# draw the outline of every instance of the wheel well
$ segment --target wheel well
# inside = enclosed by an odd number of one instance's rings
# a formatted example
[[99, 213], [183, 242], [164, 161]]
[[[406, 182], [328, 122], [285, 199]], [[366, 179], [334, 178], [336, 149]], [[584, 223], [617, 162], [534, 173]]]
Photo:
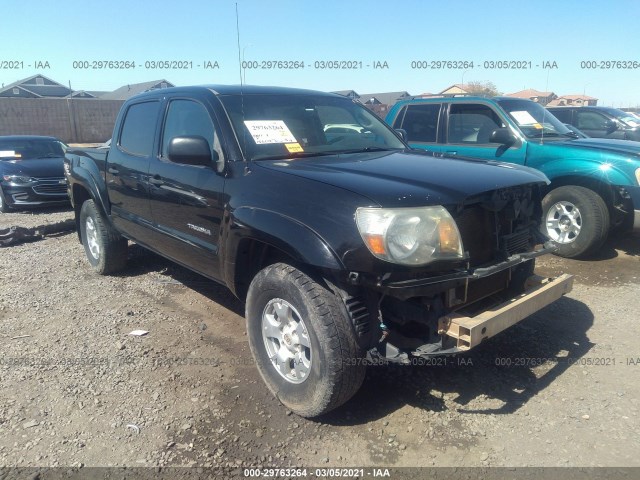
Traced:
[[240, 241], [237, 250], [233, 283], [235, 292], [238, 297], [244, 301], [251, 281], [258, 272], [269, 265], [280, 262], [284, 262], [296, 266], [297, 263], [294, 258], [281, 250], [267, 243], [254, 239], [247, 238]]
[[73, 185], [73, 201], [75, 217], [77, 235], [80, 242], [82, 242], [80, 223], [80, 211], [84, 202], [92, 198], [89, 193], [87, 189], [79, 185]]
[[580, 186], [591, 190], [598, 194], [603, 200], [609, 211], [612, 224], [620, 223], [623, 213], [616, 207], [622, 203], [622, 199], [611, 185], [592, 178], [581, 176], [566, 176], [562, 177], [554, 178], [551, 183], [543, 192], [543, 197], [553, 189], [563, 186]]

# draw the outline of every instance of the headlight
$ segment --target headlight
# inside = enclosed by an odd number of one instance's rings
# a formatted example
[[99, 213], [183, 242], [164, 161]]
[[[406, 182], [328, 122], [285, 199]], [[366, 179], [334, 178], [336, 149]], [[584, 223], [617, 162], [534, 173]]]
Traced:
[[30, 177], [26, 176], [14, 175], [3, 175], [3, 180], [12, 184], [17, 185], [27, 185], [32, 183], [37, 182], [37, 179]]
[[638, 185], [640, 185], [640, 168], [639, 168], [635, 170], [635, 175]]
[[437, 260], [454, 259], [460, 259], [465, 256], [459, 231], [455, 222], [446, 209], [441, 206], [427, 207], [390, 209], [370, 208], [358, 208], [356, 212], [356, 220], [359, 231], [366, 245], [373, 255], [383, 260], [404, 265], [423, 265]]

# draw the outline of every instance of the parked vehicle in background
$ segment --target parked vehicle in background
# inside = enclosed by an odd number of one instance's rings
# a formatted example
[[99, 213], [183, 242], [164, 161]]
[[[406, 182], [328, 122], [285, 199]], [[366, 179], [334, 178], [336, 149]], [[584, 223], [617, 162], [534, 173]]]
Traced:
[[640, 120], [630, 113], [617, 109], [609, 107], [591, 106], [584, 106], [582, 107], [548, 107], [547, 110], [551, 112], [557, 118], [564, 123], [570, 124], [582, 131], [590, 137], [640, 141]]
[[7, 212], [12, 209], [20, 209], [69, 203], [63, 168], [64, 152], [65, 146], [58, 138], [39, 136], [1, 136], [0, 141], [0, 212]]
[[557, 254], [571, 258], [589, 255], [598, 250], [613, 227], [640, 229], [640, 143], [628, 141], [589, 138], [581, 139], [541, 105], [532, 101], [506, 97], [487, 98], [481, 97], [431, 97], [405, 100], [398, 103], [391, 109], [385, 120], [395, 128], [406, 130], [410, 146], [450, 156], [467, 156], [525, 165], [542, 170], [552, 182], [544, 190], [542, 231], [560, 245]]
[[246, 302], [247, 335], [255, 363], [268, 388], [288, 408], [303, 416], [317, 416], [343, 404], [358, 390], [364, 378], [367, 356], [378, 361], [409, 363], [411, 358], [464, 352], [559, 298], [571, 289], [572, 276], [544, 279], [533, 275], [535, 258], [556, 248], [540, 231], [540, 190], [549, 180], [539, 171], [524, 167], [507, 168], [488, 162], [437, 158], [424, 152], [412, 152], [397, 134], [360, 104], [342, 96], [305, 90], [243, 86], [169, 88], [145, 93], [126, 100], [116, 121], [111, 147], [107, 152], [72, 150], [67, 153], [66, 170], [80, 238], [90, 264], [99, 274], [114, 272], [126, 266], [127, 238], [226, 286]]
[[573, 133], [575, 134], [576, 138], [589, 138], [589, 136], [574, 126], [570, 124], [563, 124]]

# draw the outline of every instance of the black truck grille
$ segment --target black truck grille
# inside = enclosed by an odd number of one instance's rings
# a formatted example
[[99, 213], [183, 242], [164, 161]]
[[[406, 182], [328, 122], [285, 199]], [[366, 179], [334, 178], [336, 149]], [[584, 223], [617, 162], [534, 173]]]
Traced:
[[462, 239], [465, 250], [469, 253], [471, 267], [485, 264], [491, 262], [503, 260], [512, 255], [529, 251], [533, 243], [531, 227], [531, 220], [526, 214], [521, 214], [514, 218], [514, 210], [509, 206], [496, 212], [485, 208], [479, 203], [468, 207], [455, 217]]
[[510, 255], [525, 252], [529, 250], [531, 241], [531, 234], [528, 228], [509, 235], [504, 235], [501, 240], [501, 246], [503, 251]]
[[496, 243], [494, 239], [495, 226], [494, 224], [493, 213], [479, 206], [473, 206], [464, 209], [459, 216], [455, 218], [459, 230], [462, 238], [464, 248], [469, 254], [471, 266], [477, 266], [488, 262], [493, 259], [496, 248]]

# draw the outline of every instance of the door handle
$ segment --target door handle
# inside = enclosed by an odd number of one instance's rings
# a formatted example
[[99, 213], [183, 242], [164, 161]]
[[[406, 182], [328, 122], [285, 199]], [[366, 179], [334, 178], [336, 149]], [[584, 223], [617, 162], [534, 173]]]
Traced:
[[445, 151], [446, 156], [447, 155], [451, 155], [452, 156], [457, 155], [458, 152], [456, 151]]
[[155, 175], [151, 177], [149, 181], [150, 183], [156, 186], [159, 186], [164, 185], [165, 182], [162, 179], [159, 175]]
[[119, 174], [119, 170], [115, 168], [111, 167], [108, 168], [108, 173], [115, 175], [117, 175]]

